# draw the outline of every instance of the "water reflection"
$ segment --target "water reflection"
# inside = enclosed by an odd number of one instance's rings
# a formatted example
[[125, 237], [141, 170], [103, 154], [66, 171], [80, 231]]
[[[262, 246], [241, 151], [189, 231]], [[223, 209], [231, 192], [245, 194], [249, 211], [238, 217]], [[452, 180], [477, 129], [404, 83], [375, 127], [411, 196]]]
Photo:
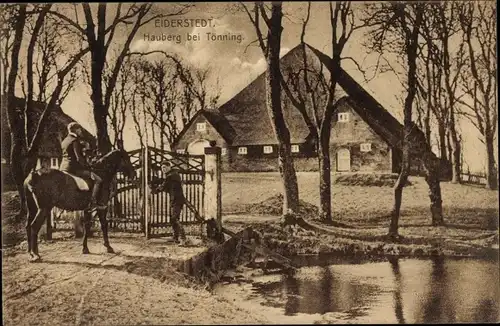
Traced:
[[301, 268], [295, 276], [285, 275], [264, 281], [255, 280], [253, 284], [253, 292], [265, 300], [264, 305], [281, 309], [284, 315], [293, 316], [298, 313], [311, 314], [341, 314], [343, 319], [374, 322], [408, 323], [494, 322], [499, 320], [499, 274], [498, 263], [476, 260], [457, 260], [439, 257], [425, 260], [392, 258], [382, 262], [355, 264], [341, 264]]
[[402, 278], [399, 263], [399, 259], [392, 256], [389, 260], [394, 277], [395, 287], [394, 292], [394, 304], [395, 314], [397, 321], [401, 324], [405, 324], [405, 321], [403, 311], [402, 295], [401, 294], [403, 285], [402, 284]]
[[365, 284], [351, 281], [334, 275], [331, 268], [321, 267], [308, 270], [314, 274], [304, 278], [292, 276], [283, 276], [279, 281], [257, 282], [253, 282], [254, 290], [265, 298], [266, 305], [275, 307], [279, 306], [284, 308], [284, 314], [290, 316], [298, 313], [313, 314], [324, 314], [328, 312], [345, 312], [351, 317], [356, 317], [366, 315], [362, 308], [368, 305], [373, 299], [373, 294], [378, 293], [378, 286], [371, 284]]

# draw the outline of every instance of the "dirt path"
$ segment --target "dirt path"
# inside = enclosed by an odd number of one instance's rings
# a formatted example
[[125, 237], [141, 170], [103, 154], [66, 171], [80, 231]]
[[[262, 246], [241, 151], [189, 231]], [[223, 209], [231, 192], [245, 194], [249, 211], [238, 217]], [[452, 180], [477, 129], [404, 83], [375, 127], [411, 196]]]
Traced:
[[215, 324], [240, 323], [264, 323], [265, 320], [253, 311], [246, 311], [220, 297], [200, 288], [196, 288], [182, 275], [174, 271], [175, 262], [204, 249], [200, 247], [181, 248], [165, 241], [157, 241], [146, 246], [143, 239], [110, 239], [118, 254], [106, 254], [99, 238], [94, 238], [89, 244], [92, 255], [82, 255], [80, 241], [72, 240], [57, 241], [40, 245], [43, 262], [33, 264], [27, 262], [27, 254], [20, 248], [10, 249], [3, 252], [3, 290], [4, 306], [3, 315], [4, 325], [102, 325], [125, 324]]

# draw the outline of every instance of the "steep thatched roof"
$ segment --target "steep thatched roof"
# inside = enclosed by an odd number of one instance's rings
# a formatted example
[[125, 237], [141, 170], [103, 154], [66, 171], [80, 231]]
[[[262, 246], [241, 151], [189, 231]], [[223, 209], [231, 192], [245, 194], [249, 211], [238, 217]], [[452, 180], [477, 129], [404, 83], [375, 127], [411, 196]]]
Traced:
[[[348, 95], [348, 103], [375, 132], [379, 135], [389, 144], [393, 147], [400, 149], [402, 145], [401, 141], [403, 133], [403, 125], [389, 112], [343, 69], [339, 70], [338, 83]], [[308, 46], [318, 57], [323, 64], [329, 67], [331, 58], [313, 47], [309, 45]]]
[[214, 127], [228, 143], [232, 143], [233, 140], [236, 135], [235, 131], [227, 119], [216, 110], [203, 110], [202, 114], [203, 114], [206, 118]]
[[[57, 157], [61, 155], [61, 142], [67, 134], [67, 126], [70, 122], [74, 122], [76, 121], [64, 113], [60, 107], [58, 107], [49, 113], [46, 126], [39, 132], [42, 132], [42, 137], [38, 153], [39, 156], [52, 157]], [[45, 108], [46, 104], [41, 102], [34, 102], [33, 111], [28, 112], [28, 139], [31, 140], [36, 129], [39, 120], [42, 113]], [[2, 112], [1, 126], [2, 128], [2, 157], [9, 158], [10, 154], [10, 136], [6, 112]], [[84, 138], [93, 146], [95, 146], [95, 138], [88, 131], [84, 129]], [[16, 103], [17, 107], [22, 108], [25, 104], [25, 100], [20, 98], [16, 98]]]
[[[264, 72], [246, 87], [219, 108], [220, 115], [224, 116], [236, 132], [236, 136], [231, 145], [252, 145], [277, 144], [277, 142], [269, 116], [266, 104], [266, 77]], [[292, 143], [303, 143], [309, 135], [309, 130], [302, 116], [297, 109], [293, 107], [286, 94], [282, 93], [282, 107], [285, 120], [289, 128]], [[296, 47], [283, 56], [280, 61], [282, 71], [284, 71], [289, 67], [296, 67], [301, 64], [302, 56], [299, 51], [301, 47]]]
[[[233, 146], [250, 145], [278, 144], [272, 127], [266, 104], [266, 78], [264, 72], [236, 95], [221, 106], [218, 111], [211, 111], [205, 116], [225, 139]], [[340, 68], [338, 83], [347, 95], [347, 102], [370, 126], [375, 132], [394, 148], [401, 148], [402, 125], [358, 83], [344, 70]], [[328, 67], [331, 63], [330, 57], [309, 45], [303, 46], [299, 44], [280, 59], [280, 67], [285, 76], [288, 69], [295, 70], [302, 65], [303, 55], [302, 51], [306, 50], [306, 55], [313, 65]], [[292, 104], [286, 94], [282, 90], [282, 107], [285, 120], [289, 128], [292, 143], [304, 143], [309, 137], [309, 130], [301, 114]], [[190, 127], [189, 123], [184, 130]], [[178, 139], [183, 136], [182, 132]]]

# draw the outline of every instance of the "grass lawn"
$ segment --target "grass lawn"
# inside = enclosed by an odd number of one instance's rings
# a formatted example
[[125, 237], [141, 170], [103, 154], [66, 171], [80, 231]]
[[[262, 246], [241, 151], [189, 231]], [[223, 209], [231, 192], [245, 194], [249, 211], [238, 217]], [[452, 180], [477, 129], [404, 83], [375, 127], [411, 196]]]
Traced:
[[[309, 253], [321, 252], [320, 246], [357, 246], [362, 251], [369, 251], [375, 247], [382, 247], [382, 252], [405, 253], [413, 252], [417, 249], [427, 254], [431, 253], [435, 248], [440, 248], [447, 255], [465, 255], [482, 256], [494, 250], [498, 253], [498, 192], [474, 186], [453, 184], [446, 182], [441, 182], [445, 226], [439, 227], [432, 226], [429, 206], [428, 189], [425, 180], [419, 177], [410, 177], [411, 185], [404, 188], [399, 232], [402, 237], [399, 245], [385, 248], [387, 234], [393, 202], [393, 187], [332, 185], [332, 205], [334, 221], [342, 223], [343, 227], [322, 226], [328, 234], [293, 236], [287, 238], [286, 243], [310, 243], [300, 248], [298, 252]], [[280, 236], [277, 216], [259, 215], [252, 212], [252, 207], [269, 206], [257, 204], [281, 192], [280, 176], [276, 173], [227, 173], [222, 176], [222, 196], [223, 216], [226, 215], [225, 222], [228, 226], [239, 228], [252, 225], [275, 238]], [[313, 205], [319, 205], [319, 177], [317, 173], [297, 173], [300, 199]], [[275, 203], [279, 201], [266, 201]]]
[[[394, 200], [393, 187], [361, 186], [350, 186], [334, 184], [332, 188], [332, 201], [333, 217], [335, 221], [361, 226], [365, 224], [372, 226], [388, 226], [390, 214]], [[448, 182], [441, 183], [445, 221], [448, 225], [452, 225], [493, 230], [498, 228], [498, 192], [474, 186], [452, 184]], [[257, 203], [280, 193], [282, 188], [279, 173], [225, 173], [222, 177], [222, 198], [223, 214], [244, 214], [247, 205]], [[401, 215], [401, 226], [423, 226], [430, 225], [431, 219], [427, 184], [422, 177], [410, 177], [411, 185], [404, 188]], [[300, 199], [315, 205], [319, 205], [319, 174], [312, 172], [297, 173]]]

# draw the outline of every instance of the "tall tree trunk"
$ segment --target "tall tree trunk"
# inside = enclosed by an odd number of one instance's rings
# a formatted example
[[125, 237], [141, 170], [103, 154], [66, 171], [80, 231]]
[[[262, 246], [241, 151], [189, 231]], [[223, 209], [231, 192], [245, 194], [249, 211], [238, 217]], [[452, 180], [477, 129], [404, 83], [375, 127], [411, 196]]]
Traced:
[[498, 190], [498, 172], [496, 168], [494, 153], [494, 138], [491, 136], [485, 138], [486, 143], [487, 157], [487, 183], [486, 188], [493, 190]]
[[17, 106], [15, 94], [16, 79], [18, 74], [19, 60], [19, 54], [22, 42], [24, 29], [26, 20], [26, 4], [20, 4], [18, 13], [14, 29], [14, 37], [11, 51], [10, 70], [8, 74], [7, 86], [6, 103], [7, 120], [9, 125], [11, 146], [10, 157], [10, 162], [12, 176], [19, 194], [21, 203], [20, 210], [17, 215], [19, 217], [25, 214], [26, 210], [25, 203], [25, 196], [23, 187], [24, 177], [22, 162], [24, 153], [26, 149], [24, 124], [23, 120], [24, 116], [22, 108]]
[[279, 56], [281, 44], [282, 22], [282, 7], [281, 3], [273, 2], [268, 35], [268, 53], [266, 57], [267, 64], [266, 83], [266, 101], [273, 128], [278, 140], [279, 148], [279, 166], [284, 188], [283, 199], [283, 214], [287, 214], [289, 209], [294, 213], [298, 212], [298, 202], [299, 198], [296, 174], [291, 153], [290, 138], [290, 133], [283, 116], [281, 101], [281, 86], [280, 81], [281, 77]]
[[461, 183], [461, 144], [456, 130], [455, 123], [454, 108], [453, 110], [453, 106], [450, 110], [450, 117], [449, 128], [451, 140], [452, 152], [452, 157], [451, 161], [452, 167], [452, 183]]
[[111, 143], [108, 132], [107, 123], [108, 108], [105, 107], [103, 97], [103, 81], [102, 79], [104, 71], [106, 58], [104, 41], [105, 35], [104, 30], [106, 22], [105, 18], [106, 10], [106, 4], [99, 4], [98, 8], [97, 21], [98, 26], [97, 33], [97, 38], [95, 32], [95, 25], [91, 15], [90, 6], [83, 4], [87, 25], [86, 32], [91, 54], [91, 90], [92, 88], [91, 98], [93, 105], [93, 115], [96, 126], [97, 146], [99, 151], [103, 154], [109, 152], [111, 148]]
[[452, 162], [453, 152], [453, 147], [451, 137], [451, 132], [448, 130], [446, 134], [447, 148], [446, 147], [447, 153], [447, 158], [449, 162]]
[[320, 183], [320, 205], [319, 214], [321, 219], [326, 222], [332, 222], [331, 192], [331, 173], [330, 152], [329, 148], [330, 143], [329, 134], [327, 138], [326, 135], [323, 135], [318, 143], [318, 159], [319, 163]]
[[426, 138], [429, 144], [431, 143], [431, 133], [430, 118], [431, 108], [430, 110], [430, 105], [427, 105], [426, 114], [424, 120], [424, 130]]
[[440, 151], [440, 157], [443, 159], [447, 159], [447, 155], [446, 136], [446, 130], [444, 121], [439, 121], [438, 124], [439, 147]]
[[444, 225], [444, 222], [442, 210], [442, 198], [440, 184], [440, 162], [442, 161], [431, 152], [430, 151], [423, 155], [424, 166], [426, 171], [425, 179], [429, 187], [429, 198], [431, 203], [430, 207], [432, 219], [432, 226], [439, 226]]
[[107, 125], [106, 114], [102, 106], [94, 104], [94, 120], [96, 125], [97, 135], [98, 148], [101, 154], [108, 153], [111, 149], [111, 142], [107, 130], [108, 130]]
[[[403, 137], [401, 171], [394, 187], [394, 203], [389, 230], [388, 237], [398, 237], [398, 230], [403, 188], [407, 182], [410, 170], [410, 139], [412, 131], [416, 127], [412, 120], [412, 115], [413, 103], [416, 95], [417, 83], [417, 74], [418, 40], [420, 25], [422, 21], [423, 13], [423, 9], [418, 7], [421, 4], [408, 4], [405, 6], [415, 6], [416, 12], [416, 18], [411, 31], [405, 30], [406, 34], [406, 52], [408, 67], [407, 76], [408, 92], [404, 104], [404, 133]], [[406, 21], [404, 9], [400, 8], [400, 14], [403, 20], [402, 24], [409, 28]]]
[[[394, 189], [394, 204], [393, 209], [391, 215], [391, 221], [389, 229], [389, 236], [394, 237], [398, 235], [399, 219], [400, 215], [400, 211], [402, 200], [402, 196], [403, 188], [407, 182], [410, 170], [410, 154], [409, 145], [405, 140], [403, 144], [401, 166], [401, 170], [398, 178], [395, 184]], [[404, 129], [405, 137], [410, 134], [408, 128]]]

